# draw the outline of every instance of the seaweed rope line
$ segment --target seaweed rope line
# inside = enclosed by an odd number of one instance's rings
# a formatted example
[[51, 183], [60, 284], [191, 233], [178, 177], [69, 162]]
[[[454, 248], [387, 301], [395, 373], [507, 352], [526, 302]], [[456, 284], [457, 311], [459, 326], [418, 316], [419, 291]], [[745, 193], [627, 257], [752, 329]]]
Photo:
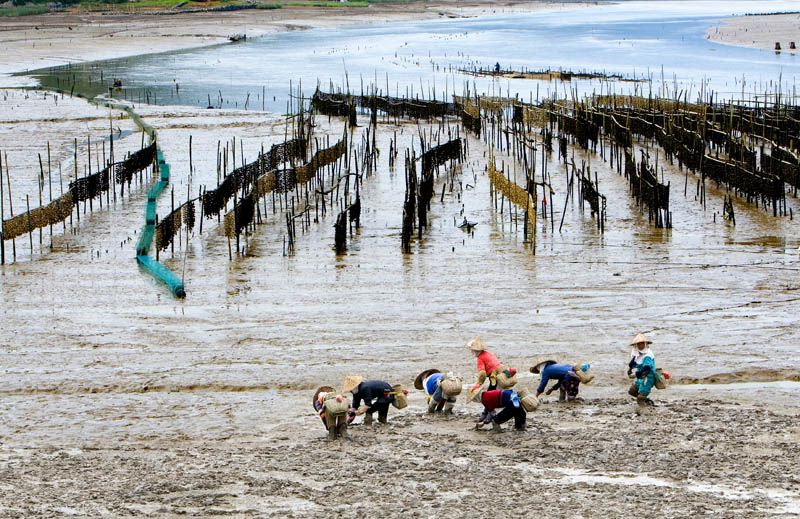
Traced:
[[[156, 222], [156, 200], [166, 187], [170, 179], [170, 166], [164, 160], [162, 151], [157, 149], [156, 155], [157, 169], [159, 173], [159, 180], [147, 191], [147, 202], [145, 210], [145, 223], [136, 246], [136, 257], [137, 263], [156, 279], [166, 284], [174, 296], [178, 298], [186, 298], [183, 280], [162, 264], [149, 255], [155, 232]], [[155, 130], [150, 134], [155, 141]]]

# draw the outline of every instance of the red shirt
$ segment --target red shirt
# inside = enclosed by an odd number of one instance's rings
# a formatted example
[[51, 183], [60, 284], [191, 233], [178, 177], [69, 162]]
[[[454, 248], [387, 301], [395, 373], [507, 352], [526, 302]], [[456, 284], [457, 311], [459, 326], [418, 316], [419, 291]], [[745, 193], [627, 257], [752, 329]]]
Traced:
[[485, 371], [487, 375], [500, 368], [501, 364], [494, 354], [488, 351], [484, 350], [479, 355], [477, 358], [477, 367], [478, 371]]
[[499, 407], [505, 407], [512, 404], [512, 398], [515, 392], [508, 390], [494, 390], [490, 391], [485, 391], [481, 397], [481, 402], [487, 410], [491, 411]]

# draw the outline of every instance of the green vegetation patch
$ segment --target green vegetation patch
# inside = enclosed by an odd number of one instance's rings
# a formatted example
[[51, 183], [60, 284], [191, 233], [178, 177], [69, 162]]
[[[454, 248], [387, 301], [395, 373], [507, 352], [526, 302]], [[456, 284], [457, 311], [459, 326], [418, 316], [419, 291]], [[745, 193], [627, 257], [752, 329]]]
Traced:
[[49, 12], [49, 9], [47, 5], [39, 4], [29, 4], [25, 5], [15, 5], [0, 8], [0, 17], [14, 17], [43, 14]]
[[370, 2], [366, 1], [356, 0], [358, 1], [336, 2], [329, 1], [327, 2], [314, 1], [308, 2], [292, 2], [285, 4], [290, 6], [305, 7], [324, 7], [329, 8], [352, 7], [368, 7]]

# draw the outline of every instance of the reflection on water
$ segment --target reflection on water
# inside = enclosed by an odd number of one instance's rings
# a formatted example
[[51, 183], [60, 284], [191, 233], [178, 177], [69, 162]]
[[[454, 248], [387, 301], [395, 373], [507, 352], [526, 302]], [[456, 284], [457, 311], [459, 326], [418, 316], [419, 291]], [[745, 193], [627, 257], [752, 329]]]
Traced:
[[547, 12], [503, 14], [483, 18], [442, 20], [292, 32], [262, 37], [233, 44], [44, 69], [33, 74], [45, 86], [77, 91], [92, 95], [107, 94], [116, 78], [123, 84], [111, 94], [137, 103], [180, 104], [207, 107], [263, 109], [285, 112], [290, 81], [308, 94], [321, 82], [325, 90], [331, 83], [357, 92], [369, 83], [391, 94], [442, 98], [474, 84], [479, 92], [518, 95], [523, 99], [555, 95], [569, 98], [574, 87], [581, 93], [632, 90], [637, 85], [596, 80], [575, 80], [573, 84], [513, 79], [495, 81], [453, 73], [458, 68], [491, 67], [498, 61], [504, 69], [597, 71], [651, 79], [652, 85], [638, 86], [646, 94], [687, 94], [690, 99], [714, 89], [723, 99], [778, 89], [774, 83], [781, 77], [788, 92], [800, 67], [795, 55], [719, 45], [704, 39], [704, 32], [712, 23], [709, 18], [754, 12], [792, 10], [794, 2], [779, 0], [767, 3], [750, 1], [654, 2], [627, 2]]

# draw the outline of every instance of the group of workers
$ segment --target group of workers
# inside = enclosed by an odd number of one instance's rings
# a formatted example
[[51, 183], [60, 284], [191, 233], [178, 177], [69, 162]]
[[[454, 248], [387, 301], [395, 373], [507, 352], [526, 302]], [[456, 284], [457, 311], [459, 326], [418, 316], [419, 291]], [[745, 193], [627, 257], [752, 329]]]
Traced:
[[[483, 411], [477, 421], [476, 430], [490, 423], [494, 432], [502, 432], [500, 425], [514, 418], [514, 430], [525, 431], [527, 413], [539, 406], [538, 398], [543, 394], [549, 395], [558, 389], [560, 402], [576, 400], [581, 383], [589, 383], [594, 377], [590, 364], [564, 364], [547, 357], [538, 357], [530, 368], [531, 373], [540, 375], [540, 382], [534, 394], [523, 388], [515, 388], [517, 371], [502, 364], [478, 337], [466, 345], [476, 358], [478, 380], [467, 392], [467, 402], [481, 402]], [[314, 408], [321, 418], [330, 439], [347, 438], [347, 427], [358, 415], [364, 415], [364, 425], [371, 425], [376, 411], [380, 424], [387, 424], [389, 406], [405, 407], [407, 390], [380, 380], [365, 381], [361, 376], [346, 376], [341, 393], [329, 386], [321, 386], [315, 393], [313, 399]], [[649, 397], [653, 387], [664, 387], [662, 382], [670, 376], [656, 368], [654, 355], [651, 347], [652, 341], [639, 332], [631, 342], [631, 355], [628, 365], [628, 377], [634, 380], [627, 393], [636, 398], [638, 410], [653, 404]], [[427, 394], [427, 413], [451, 414], [463, 386], [462, 380], [450, 372], [444, 373], [437, 369], [429, 369], [419, 373], [414, 382], [414, 388]], [[548, 388], [550, 381], [555, 382]]]

